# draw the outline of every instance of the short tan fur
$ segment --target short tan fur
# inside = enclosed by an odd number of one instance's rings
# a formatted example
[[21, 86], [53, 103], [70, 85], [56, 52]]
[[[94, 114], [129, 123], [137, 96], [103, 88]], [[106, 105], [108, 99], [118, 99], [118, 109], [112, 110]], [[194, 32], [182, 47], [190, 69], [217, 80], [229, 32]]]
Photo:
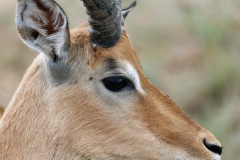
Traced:
[[[27, 9], [26, 4], [34, 6], [35, 1], [29, 0], [18, 0], [17, 24], [20, 35], [25, 43], [41, 52], [27, 71], [10, 104], [7, 108], [0, 122], [0, 160], [7, 160], [55, 160], [65, 159], [70, 160], [82, 159], [87, 160], [117, 160], [121, 159], [128, 160], [166, 160], [173, 159], [220, 160], [220, 154], [214, 152], [211, 145], [218, 149], [222, 146], [211, 133], [196, 123], [182, 111], [176, 103], [167, 95], [158, 90], [145, 76], [139, 63], [130, 40], [124, 27], [119, 40], [114, 46], [107, 48], [92, 45], [87, 22], [73, 30], [68, 30], [65, 14], [61, 10], [53, 1], [46, 5], [47, 1], [43, 0], [39, 1], [44, 6], [51, 6], [54, 13], [46, 17], [54, 18], [61, 16], [59, 25], [48, 25], [48, 27], [63, 27], [52, 31], [58, 33], [47, 35], [39, 26], [46, 21], [43, 17], [46, 13], [42, 15], [36, 15]], [[128, 78], [129, 84], [119, 91], [110, 91], [102, 80], [116, 76]], [[54, 36], [65, 36], [64, 42], [59, 43]], [[27, 23], [34, 23], [33, 28], [29, 27]], [[49, 48], [55, 47], [54, 51]]]

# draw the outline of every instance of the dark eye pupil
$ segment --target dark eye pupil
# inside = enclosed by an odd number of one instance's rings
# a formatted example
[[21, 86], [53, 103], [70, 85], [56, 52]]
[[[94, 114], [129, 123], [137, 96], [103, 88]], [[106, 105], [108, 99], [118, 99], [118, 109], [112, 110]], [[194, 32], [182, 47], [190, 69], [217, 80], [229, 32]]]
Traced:
[[117, 76], [115, 77], [111, 77], [103, 79], [102, 81], [105, 87], [109, 90], [115, 92], [119, 91], [124, 88], [128, 85], [127, 80], [125, 77]]

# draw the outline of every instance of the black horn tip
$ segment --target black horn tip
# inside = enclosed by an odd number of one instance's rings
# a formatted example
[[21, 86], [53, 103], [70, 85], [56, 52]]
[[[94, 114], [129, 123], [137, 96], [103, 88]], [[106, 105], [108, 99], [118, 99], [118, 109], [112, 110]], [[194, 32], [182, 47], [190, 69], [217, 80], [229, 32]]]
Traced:
[[124, 11], [129, 10], [133, 8], [137, 5], [137, 1], [136, 0], [130, 4], [131, 5], [127, 7], [122, 9], [122, 11]]
[[[137, 1], [135, 0], [133, 3], [132, 2], [130, 6], [123, 9], [122, 10], [122, 15], [124, 19], [125, 19], [130, 11], [137, 5]], [[122, 24], [124, 24], [123, 21]]]
[[137, 1], [135, 0], [131, 5], [132, 8], [136, 6], [137, 5]]

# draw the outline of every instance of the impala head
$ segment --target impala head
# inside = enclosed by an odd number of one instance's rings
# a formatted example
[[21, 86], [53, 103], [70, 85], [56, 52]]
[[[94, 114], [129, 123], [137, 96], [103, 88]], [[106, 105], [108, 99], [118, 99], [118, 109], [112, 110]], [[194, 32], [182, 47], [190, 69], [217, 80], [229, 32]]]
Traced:
[[[89, 16], [88, 21], [75, 29], [69, 30], [67, 17], [62, 9], [52, 0], [18, 0], [17, 15], [16, 19], [18, 31], [23, 41], [29, 46], [41, 52], [29, 69], [10, 107], [17, 106], [29, 106], [29, 110], [36, 108], [41, 126], [47, 123], [53, 126], [48, 133], [60, 138], [59, 144], [63, 146], [63, 150], [82, 158], [125, 159], [188, 159], [219, 160], [222, 151], [221, 145], [211, 133], [197, 124], [190, 118], [168, 97], [151, 84], [144, 74], [136, 56], [130, 40], [123, 25], [128, 12], [135, 6], [135, 2], [126, 9], [122, 9], [120, 0], [82, 0]], [[27, 132], [35, 132], [32, 128]]]

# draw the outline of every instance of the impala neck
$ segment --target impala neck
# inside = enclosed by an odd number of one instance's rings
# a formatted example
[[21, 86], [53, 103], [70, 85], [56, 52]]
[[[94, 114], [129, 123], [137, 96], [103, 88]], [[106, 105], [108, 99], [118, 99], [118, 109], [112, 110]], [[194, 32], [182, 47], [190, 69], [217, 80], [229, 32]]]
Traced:
[[[47, 93], [47, 86], [41, 71], [43, 67], [40, 62], [43, 60], [40, 55], [34, 62], [28, 70], [25, 76], [6, 111], [1, 121], [0, 136], [0, 151], [5, 154], [0, 154], [0, 159], [16, 159], [17, 156], [19, 160], [20, 159], [50, 159], [48, 158], [56, 156], [56, 148], [61, 142], [60, 136], [57, 134], [59, 129], [59, 124], [55, 123], [56, 121], [55, 117], [51, 111], [51, 108], [49, 108], [48, 103], [44, 98], [48, 96]], [[37, 145], [32, 145], [30, 144], [39, 144]], [[4, 147], [8, 145], [8, 148]]]

